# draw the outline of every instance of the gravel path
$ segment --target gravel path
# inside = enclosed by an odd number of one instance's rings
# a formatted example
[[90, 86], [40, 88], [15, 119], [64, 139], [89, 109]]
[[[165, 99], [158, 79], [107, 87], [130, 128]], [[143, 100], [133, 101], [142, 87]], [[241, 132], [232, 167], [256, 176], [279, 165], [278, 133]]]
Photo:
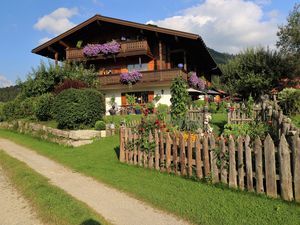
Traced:
[[21, 161], [25, 162], [28, 166], [49, 179], [51, 183], [59, 187], [79, 200], [84, 202], [110, 222], [117, 225], [183, 225], [188, 223], [174, 216], [158, 210], [115, 189], [107, 186], [91, 178], [75, 172], [51, 160], [44, 156], [42, 156], [27, 148], [23, 147], [5, 139], [0, 139], [0, 149], [3, 149], [5, 152]]
[[4, 175], [3, 171], [0, 166], [0, 225], [41, 225], [43, 224], [39, 221], [26, 200], [21, 196], [18, 193], [11, 184], [7, 177]]

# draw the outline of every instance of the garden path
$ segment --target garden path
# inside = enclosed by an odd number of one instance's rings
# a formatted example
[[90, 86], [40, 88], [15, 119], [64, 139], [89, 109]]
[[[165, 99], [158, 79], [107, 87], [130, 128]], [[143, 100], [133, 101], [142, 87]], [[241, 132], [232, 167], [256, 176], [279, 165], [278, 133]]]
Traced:
[[48, 178], [51, 183], [62, 189], [77, 199], [85, 203], [110, 222], [117, 225], [183, 225], [189, 223], [167, 213], [156, 209], [120, 191], [79, 173], [75, 172], [44, 156], [40, 155], [33, 151], [5, 139], [0, 139], [0, 148], [13, 157], [26, 163], [30, 167], [42, 175]]
[[12, 185], [9, 180], [5, 175], [3, 171], [0, 166], [0, 224], [3, 225], [40, 225], [42, 224], [36, 216], [29, 204], [15, 189]]

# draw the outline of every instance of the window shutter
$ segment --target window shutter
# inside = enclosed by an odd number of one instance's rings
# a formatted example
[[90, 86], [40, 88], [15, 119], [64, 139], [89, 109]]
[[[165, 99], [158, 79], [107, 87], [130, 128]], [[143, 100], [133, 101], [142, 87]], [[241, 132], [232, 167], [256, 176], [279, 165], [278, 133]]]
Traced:
[[121, 95], [121, 105], [123, 106], [127, 105], [126, 95], [127, 94], [123, 93]]
[[153, 102], [154, 98], [154, 91], [149, 91], [148, 94], [148, 102]]

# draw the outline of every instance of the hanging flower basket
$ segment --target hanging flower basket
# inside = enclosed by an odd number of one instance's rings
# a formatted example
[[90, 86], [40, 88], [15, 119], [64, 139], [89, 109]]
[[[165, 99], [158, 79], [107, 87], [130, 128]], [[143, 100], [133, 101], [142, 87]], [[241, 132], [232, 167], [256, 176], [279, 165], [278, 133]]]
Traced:
[[142, 74], [138, 71], [134, 71], [126, 73], [121, 73], [120, 76], [120, 81], [122, 84], [131, 85], [136, 83], [141, 80], [142, 76]]
[[201, 79], [197, 76], [195, 72], [193, 72], [189, 77], [188, 81], [190, 86], [193, 88], [200, 90], [204, 90], [205, 88], [205, 81]]
[[104, 44], [87, 44], [83, 49], [83, 54], [87, 57], [94, 57], [100, 55], [98, 54], [108, 55], [112, 54], [116, 54], [120, 52], [121, 45], [117, 42], [116, 41], [112, 41]]

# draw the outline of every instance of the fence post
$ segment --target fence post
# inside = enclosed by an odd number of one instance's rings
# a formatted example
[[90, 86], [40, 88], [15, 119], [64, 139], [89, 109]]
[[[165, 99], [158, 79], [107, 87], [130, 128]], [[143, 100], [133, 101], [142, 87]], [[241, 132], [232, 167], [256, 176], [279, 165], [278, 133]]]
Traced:
[[243, 139], [240, 135], [237, 140], [238, 144], [237, 149], [238, 147], [238, 176], [239, 188], [242, 190], [244, 190], [244, 174], [245, 176], [244, 168], [243, 145]]
[[124, 162], [125, 160], [125, 148], [124, 143], [125, 145], [124, 140], [124, 133], [125, 129], [122, 125], [120, 128], [120, 145], [119, 158], [120, 162]]
[[170, 173], [171, 171], [171, 139], [169, 133], [167, 133], [166, 138], [166, 167], [167, 173]]
[[182, 131], [180, 134], [180, 162], [181, 174], [182, 176], [186, 175], [186, 166], [185, 157], [186, 159], [185, 152], [185, 142], [184, 137]]
[[258, 193], [262, 193], [264, 192], [263, 181], [263, 175], [262, 152], [262, 145], [261, 141], [259, 137], [256, 137], [254, 144], [255, 157], [256, 173], [256, 192]]
[[155, 136], [154, 134], [155, 138], [155, 145], [156, 143], [155, 150], [155, 169], [158, 170], [159, 170], [159, 141], [158, 132], [155, 128]]
[[250, 137], [247, 135], [245, 139], [245, 147], [246, 155], [245, 153], [246, 159], [246, 171], [247, 183], [247, 187], [248, 191], [253, 191], [253, 181], [252, 164], [252, 160], [251, 149], [249, 145], [250, 145]]
[[276, 175], [275, 158], [275, 147], [272, 139], [270, 135], [268, 134], [264, 142], [265, 162], [265, 170], [266, 188], [266, 192], [268, 196], [273, 197], [277, 197]]
[[196, 140], [196, 174], [197, 178], [201, 179], [203, 176], [202, 170], [201, 153], [201, 146], [200, 135], [197, 135]]
[[236, 168], [235, 150], [235, 143], [232, 136], [230, 134], [229, 141], [229, 187], [236, 188], [237, 188]]
[[209, 139], [210, 149], [211, 166], [212, 182], [212, 183], [216, 183], [219, 182], [219, 172], [217, 164], [217, 155], [215, 153], [215, 149], [216, 147], [214, 135], [210, 135]]
[[295, 196], [295, 200], [298, 202], [300, 202], [300, 139], [299, 134], [300, 133], [296, 132], [291, 139], [292, 139], [292, 145], [291, 145], [293, 156], [293, 161], [292, 159], [293, 167], [293, 172]]
[[[148, 157], [148, 167], [152, 169], [153, 167], [153, 154], [152, 149], [150, 150], [149, 148]], [[153, 136], [151, 131], [150, 131], [148, 139], [150, 144], [153, 143]]]
[[203, 147], [204, 155], [203, 153], [204, 159], [204, 173], [205, 177], [209, 176], [211, 171], [210, 170], [210, 166], [209, 153], [208, 138], [206, 134], [203, 138]]
[[187, 147], [187, 158], [188, 172], [188, 176], [191, 177], [192, 175], [192, 144], [191, 133], [188, 134]]
[[290, 154], [288, 144], [285, 138], [284, 134], [283, 133], [280, 139], [280, 142], [278, 152], [279, 150], [280, 168], [280, 179], [281, 195], [283, 199], [289, 201], [293, 200], [292, 180], [291, 170], [290, 161]]
[[224, 138], [221, 134], [220, 142], [220, 146], [221, 150], [220, 154], [221, 166], [221, 182], [226, 184], [228, 183], [227, 178], [228, 173], [227, 170], [226, 152], [226, 147]]
[[177, 136], [176, 132], [175, 134], [174, 132], [173, 139], [173, 146], [172, 151], [173, 159], [174, 173], [177, 174], [178, 166], [178, 153], [177, 155], [178, 151]]

